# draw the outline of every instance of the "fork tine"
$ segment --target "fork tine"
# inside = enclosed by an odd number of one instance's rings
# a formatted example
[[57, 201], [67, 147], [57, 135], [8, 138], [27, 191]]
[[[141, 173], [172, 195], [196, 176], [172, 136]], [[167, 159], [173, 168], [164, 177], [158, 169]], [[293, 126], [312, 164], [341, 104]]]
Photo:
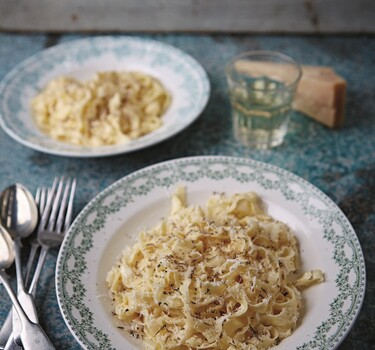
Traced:
[[57, 185], [58, 180], [59, 179], [55, 178], [53, 184], [51, 188], [48, 192], [47, 200], [45, 206], [39, 226], [41, 229], [45, 229], [48, 221], [51, 210], [53, 204], [53, 200], [55, 193]]
[[56, 226], [56, 231], [61, 234], [64, 221], [65, 213], [68, 203], [68, 195], [71, 184], [71, 180], [69, 178], [66, 183], [62, 199], [60, 204], [60, 208], [57, 219]]
[[46, 204], [48, 193], [48, 189], [44, 188], [41, 188], [40, 202], [39, 206], [41, 214], [42, 213], [43, 213], [46, 206]]
[[58, 213], [60, 203], [60, 199], [63, 187], [64, 177], [61, 177], [60, 181], [59, 182], [56, 194], [55, 193], [53, 204], [48, 223], [47, 229], [52, 231], [54, 229]]
[[69, 201], [66, 213], [64, 225], [64, 233], [67, 231], [70, 225], [72, 220], [73, 208], [73, 204], [75, 193], [77, 181], [74, 177], [72, 184], [69, 199]]
[[39, 213], [41, 216], [44, 211], [44, 210], [46, 203], [47, 193], [47, 189], [43, 187], [38, 187], [35, 194], [35, 201], [38, 207]]
[[41, 194], [41, 190], [43, 190], [39, 187], [38, 187], [35, 194], [34, 198], [36, 203], [39, 208], [40, 206]]

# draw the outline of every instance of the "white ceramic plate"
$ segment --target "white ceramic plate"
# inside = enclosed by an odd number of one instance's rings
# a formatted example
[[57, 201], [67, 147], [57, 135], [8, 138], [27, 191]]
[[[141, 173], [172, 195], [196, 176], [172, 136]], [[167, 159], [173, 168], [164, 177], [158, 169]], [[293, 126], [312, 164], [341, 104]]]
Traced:
[[[29, 58], [14, 68], [0, 83], [0, 123], [3, 129], [15, 140], [27, 146], [40, 151], [53, 154], [74, 157], [100, 157], [130, 152], [153, 145], [170, 137], [181, 131], [189, 125], [200, 115], [208, 101], [210, 90], [209, 80], [204, 70], [198, 62], [189, 55], [174, 47], [160, 42], [136, 37], [109, 36], [83, 39], [60, 44], [37, 54]], [[87, 79], [92, 78], [95, 72], [105, 70], [138, 70], [151, 75], [159, 79], [172, 95], [171, 105], [163, 117], [163, 126], [157, 130], [136, 140], [120, 145], [96, 147], [82, 147], [59, 142], [42, 133], [35, 124], [31, 115], [30, 106], [31, 99], [43, 89], [48, 81], [58, 76], [65, 75], [80, 79]]]
[[178, 185], [186, 185], [189, 204], [205, 204], [206, 199], [215, 191], [223, 191], [229, 194], [237, 192], [256, 191], [265, 202], [271, 215], [288, 224], [298, 238], [302, 262], [301, 270], [320, 269], [325, 273], [326, 281], [303, 291], [304, 305], [301, 323], [292, 335], [275, 348], [279, 350], [335, 349], [350, 330], [359, 312], [364, 296], [366, 279], [363, 254], [355, 232], [344, 214], [325, 194], [304, 180], [280, 168], [248, 159], [228, 157], [213, 156], [184, 158], [157, 164], [131, 174], [118, 181], [96, 196], [84, 209], [75, 220], [64, 241], [57, 262], [56, 286], [59, 305], [67, 326], [84, 349], [132, 349], [137, 347], [117, 327], [117, 323], [111, 312], [111, 302], [108, 295], [105, 282], [106, 273], [114, 265], [124, 246], [133, 243], [139, 231], [153, 226], [163, 217], [169, 213], [171, 194]]

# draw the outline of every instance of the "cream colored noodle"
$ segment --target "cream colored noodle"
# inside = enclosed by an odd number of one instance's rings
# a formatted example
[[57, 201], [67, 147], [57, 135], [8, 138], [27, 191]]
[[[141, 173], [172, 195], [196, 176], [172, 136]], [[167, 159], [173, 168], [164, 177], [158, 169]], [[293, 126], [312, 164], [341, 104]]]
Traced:
[[270, 217], [264, 211], [259, 197], [254, 193], [246, 193], [230, 196], [215, 194], [209, 199], [205, 208], [197, 206], [186, 206], [185, 189], [179, 188], [173, 196], [171, 214], [154, 228], [140, 233], [138, 240], [134, 245], [126, 248], [118, 262], [107, 274], [107, 282], [113, 301], [114, 313], [126, 326], [127, 331], [136, 338], [143, 339], [147, 349], [247, 349], [268, 349], [290, 335], [297, 326], [301, 305], [301, 288], [323, 281], [323, 274], [320, 270], [311, 271], [296, 280], [292, 278], [297, 272], [299, 259], [296, 239], [285, 224]]
[[59, 77], [49, 82], [44, 90], [32, 100], [31, 107], [36, 122], [43, 132], [60, 141], [83, 146], [98, 146], [125, 143], [154, 131], [162, 125], [162, 116], [170, 104], [171, 100], [170, 94], [158, 80], [149, 75], [138, 72], [121, 72], [111, 71], [97, 73], [93, 79], [83, 82], [67, 77]]

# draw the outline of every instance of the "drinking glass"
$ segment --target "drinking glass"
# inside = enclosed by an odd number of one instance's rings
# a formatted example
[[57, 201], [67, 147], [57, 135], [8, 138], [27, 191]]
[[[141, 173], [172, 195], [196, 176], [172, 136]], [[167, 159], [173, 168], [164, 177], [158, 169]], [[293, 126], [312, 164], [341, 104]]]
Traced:
[[235, 138], [245, 146], [261, 149], [267, 149], [281, 145], [287, 132], [289, 123], [292, 103], [297, 86], [302, 74], [301, 66], [298, 62], [284, 54], [268, 51], [250, 51], [239, 55], [232, 60], [225, 69], [228, 85], [229, 95], [232, 111], [233, 130]]

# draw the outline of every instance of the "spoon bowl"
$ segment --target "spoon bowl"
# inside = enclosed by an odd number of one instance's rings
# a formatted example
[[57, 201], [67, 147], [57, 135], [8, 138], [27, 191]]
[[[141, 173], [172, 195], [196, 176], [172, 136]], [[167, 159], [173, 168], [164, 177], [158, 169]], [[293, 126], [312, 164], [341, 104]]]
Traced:
[[13, 263], [15, 258], [15, 254], [13, 242], [11, 237], [7, 231], [0, 224], [0, 270], [4, 270], [11, 266]]
[[20, 239], [27, 237], [34, 231], [38, 222], [38, 209], [32, 194], [22, 185], [17, 183], [6, 188], [0, 195], [0, 222], [7, 230], [9, 232], [13, 239], [19, 238]]

